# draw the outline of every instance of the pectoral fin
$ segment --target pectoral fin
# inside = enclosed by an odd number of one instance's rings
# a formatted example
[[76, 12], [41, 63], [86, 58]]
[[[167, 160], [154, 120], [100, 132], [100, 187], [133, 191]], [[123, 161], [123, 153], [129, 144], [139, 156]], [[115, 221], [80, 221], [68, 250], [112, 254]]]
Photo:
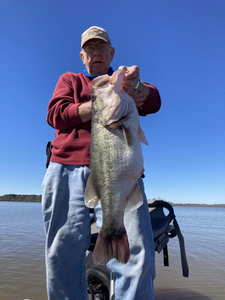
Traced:
[[92, 175], [90, 175], [87, 182], [84, 196], [85, 200], [85, 205], [90, 208], [94, 208], [97, 204], [99, 200], [99, 197], [96, 192], [94, 186]]
[[143, 198], [141, 190], [139, 185], [138, 182], [137, 182], [135, 186], [131, 195], [130, 196], [127, 200], [125, 210], [128, 211], [132, 211], [140, 207], [143, 203]]
[[124, 137], [125, 141], [128, 146], [130, 146], [134, 140], [131, 130], [126, 126], [123, 124], [122, 123], [121, 127]]
[[134, 140], [133, 135], [130, 129], [124, 124], [126, 119], [127, 118], [123, 118], [119, 120], [119, 121], [111, 123], [111, 124], [107, 126], [112, 129], [117, 129], [119, 126], [122, 131], [124, 137], [125, 143], [129, 146], [131, 145]]
[[149, 145], [147, 141], [144, 133], [140, 126], [139, 127], [138, 132], [139, 140], [144, 144]]

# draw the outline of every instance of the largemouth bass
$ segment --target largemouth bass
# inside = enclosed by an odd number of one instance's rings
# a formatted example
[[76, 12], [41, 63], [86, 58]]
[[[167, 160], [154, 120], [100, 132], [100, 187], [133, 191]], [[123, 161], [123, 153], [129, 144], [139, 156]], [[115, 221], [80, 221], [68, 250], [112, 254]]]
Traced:
[[102, 211], [103, 213], [103, 223], [96, 244], [93, 254], [93, 259], [95, 263], [105, 263], [114, 258], [125, 265], [128, 261], [130, 256], [129, 244], [125, 227], [123, 222], [125, 209], [132, 210], [137, 208], [143, 203], [143, 199], [141, 191], [137, 181], [139, 177], [143, 174], [143, 159], [141, 146], [141, 142], [148, 144], [139, 124], [139, 115], [134, 101], [125, 91], [122, 86], [125, 70], [120, 69], [111, 76], [105, 75], [98, 77], [92, 81], [92, 120], [91, 143], [91, 165], [90, 163], [91, 174], [87, 182], [85, 193], [85, 202], [86, 206], [93, 208], [101, 198]]

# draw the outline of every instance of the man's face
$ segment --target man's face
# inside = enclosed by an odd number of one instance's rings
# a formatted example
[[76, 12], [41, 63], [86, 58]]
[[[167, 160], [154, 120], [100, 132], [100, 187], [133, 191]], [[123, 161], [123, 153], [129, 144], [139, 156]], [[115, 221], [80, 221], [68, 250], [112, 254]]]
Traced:
[[81, 60], [82, 58], [83, 63], [86, 67], [89, 74], [92, 75], [102, 75], [107, 73], [114, 55], [115, 51], [116, 50], [112, 47], [106, 42], [100, 39], [91, 39], [85, 43], [80, 54]]

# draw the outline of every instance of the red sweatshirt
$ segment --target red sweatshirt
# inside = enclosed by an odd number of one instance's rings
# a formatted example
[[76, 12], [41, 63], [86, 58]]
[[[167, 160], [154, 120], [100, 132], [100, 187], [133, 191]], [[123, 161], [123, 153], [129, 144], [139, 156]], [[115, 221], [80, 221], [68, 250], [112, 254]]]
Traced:
[[[78, 114], [78, 106], [82, 103], [89, 101], [91, 97], [91, 93], [92, 89], [91, 80], [86, 77], [83, 73], [75, 74], [76, 73], [67, 72], [60, 77], [48, 106], [47, 121], [49, 125], [56, 129], [55, 138], [52, 143], [52, 152], [51, 161], [53, 162], [70, 165], [89, 165], [90, 161], [90, 150], [91, 128], [91, 121], [83, 123]], [[149, 83], [150, 92], [142, 107], [138, 108], [140, 116], [145, 116], [148, 114], [157, 112], [160, 108], [161, 102], [160, 96], [157, 89]]]

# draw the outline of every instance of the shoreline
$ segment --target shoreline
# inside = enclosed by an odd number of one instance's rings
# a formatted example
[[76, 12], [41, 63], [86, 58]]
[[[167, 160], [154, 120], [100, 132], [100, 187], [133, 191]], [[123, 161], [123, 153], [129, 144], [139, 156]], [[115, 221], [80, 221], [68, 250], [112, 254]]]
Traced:
[[[11, 194], [8, 194], [0, 196], [0, 201], [9, 202], [32, 202], [41, 203], [41, 201], [42, 195], [29, 195]], [[167, 202], [173, 206], [183, 206], [200, 207], [225, 207], [225, 204], [204, 204], [186, 203], [173, 203], [165, 200], [163, 201]], [[153, 199], [151, 200], [147, 200], [149, 201], [162, 200], [164, 199]]]
[[42, 195], [29, 195], [13, 194], [7, 194], [0, 196], [0, 201], [11, 202], [41, 202]]

